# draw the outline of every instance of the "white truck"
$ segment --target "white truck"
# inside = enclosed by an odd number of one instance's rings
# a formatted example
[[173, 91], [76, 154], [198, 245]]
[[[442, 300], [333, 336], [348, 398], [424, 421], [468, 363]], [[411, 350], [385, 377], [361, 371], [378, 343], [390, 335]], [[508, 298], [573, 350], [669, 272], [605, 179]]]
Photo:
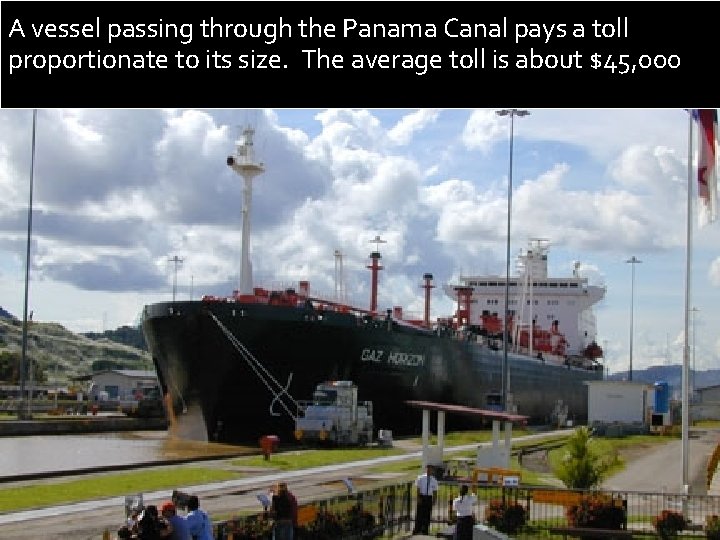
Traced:
[[295, 420], [295, 436], [298, 441], [315, 443], [322, 442], [341, 446], [364, 445], [372, 442], [373, 430], [373, 419], [372, 402], [366, 401], [358, 402], [358, 387], [350, 381], [329, 381], [317, 385], [312, 400], [298, 401], [298, 408]]

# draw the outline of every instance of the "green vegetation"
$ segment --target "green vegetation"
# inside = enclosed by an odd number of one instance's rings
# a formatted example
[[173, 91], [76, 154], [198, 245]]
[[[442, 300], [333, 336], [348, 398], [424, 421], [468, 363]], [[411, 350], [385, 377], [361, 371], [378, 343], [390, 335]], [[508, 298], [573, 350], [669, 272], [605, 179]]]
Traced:
[[[624, 437], [601, 437], [593, 438], [594, 449], [597, 453], [609, 456], [615, 456], [605, 474], [606, 476], [615, 474], [624, 468], [625, 462], [622, 456], [624, 450], [640, 446], [650, 446], [664, 443], [676, 438], [674, 435], [635, 435]], [[548, 461], [552, 470], [556, 470], [560, 465], [567, 449], [563, 448], [558, 448], [550, 451], [548, 457]]]
[[595, 443], [591, 429], [586, 426], [576, 428], [573, 435], [569, 437], [564, 449], [564, 454], [561, 461], [554, 470], [556, 476], [569, 488], [588, 489], [600, 484], [613, 463], [618, 457], [614, 454], [607, 454], [600, 451]]
[[[16, 351], [0, 350], [0, 381], [5, 381], [11, 384], [17, 384], [19, 380], [20, 367], [21, 361], [21, 351]], [[32, 362], [34, 380], [38, 383], [44, 383], [46, 380], [46, 373], [38, 362]], [[29, 368], [30, 362], [28, 362], [25, 371], [27, 372]]]
[[[27, 344], [27, 356], [32, 359], [35, 382], [41, 384], [49, 380], [67, 386], [74, 377], [91, 373], [94, 363], [106, 362], [113, 367], [124, 369], [152, 369], [152, 362], [149, 354], [141, 349], [115, 342], [101, 335], [99, 339], [95, 340], [80, 334], [76, 334], [55, 323], [32, 322], [28, 327]], [[19, 369], [22, 340], [22, 322], [8, 319], [0, 318], [0, 381], [9, 384], [17, 384], [19, 377]], [[128, 341], [132, 341], [130, 331], [126, 329], [120, 335]]]
[[147, 345], [142, 331], [139, 327], [127, 326], [123, 326], [113, 330], [107, 330], [102, 333], [96, 333], [90, 332], [82, 334], [93, 340], [108, 340], [130, 346], [131, 347], [147, 351]]
[[295, 470], [355, 461], [359, 461], [404, 453], [402, 450], [394, 448], [369, 448], [367, 449], [343, 449], [309, 450], [278, 453], [271, 456], [269, 461], [264, 460], [262, 456], [252, 456], [240, 458], [231, 461], [231, 465], [245, 467], [270, 467], [282, 470]]
[[88, 478], [35, 485], [15, 486], [0, 490], [0, 513], [87, 500], [92, 500], [156, 490], [166, 489], [170, 491], [180, 486], [197, 485], [240, 478], [238, 473], [212, 468], [188, 467], [172, 467], [174, 468], [153, 469], [124, 473], [99, 475]]

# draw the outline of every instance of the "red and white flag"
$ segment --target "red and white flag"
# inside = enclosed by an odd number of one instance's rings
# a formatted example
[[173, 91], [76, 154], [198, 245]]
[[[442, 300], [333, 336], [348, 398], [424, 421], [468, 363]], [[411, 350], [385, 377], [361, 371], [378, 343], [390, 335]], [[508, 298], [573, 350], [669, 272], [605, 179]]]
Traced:
[[717, 109], [692, 109], [691, 113], [698, 126], [698, 163], [697, 167], [698, 195], [701, 203], [699, 210], [700, 223], [711, 223], [717, 218], [717, 192], [716, 159], [717, 124]]

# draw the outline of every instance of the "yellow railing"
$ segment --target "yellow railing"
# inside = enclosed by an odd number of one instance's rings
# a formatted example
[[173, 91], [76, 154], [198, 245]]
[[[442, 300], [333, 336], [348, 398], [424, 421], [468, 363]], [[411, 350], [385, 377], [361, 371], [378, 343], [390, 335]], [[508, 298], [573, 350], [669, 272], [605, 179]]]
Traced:
[[707, 487], [709, 488], [713, 479], [715, 472], [720, 461], [720, 443], [718, 443], [708, 461], [707, 470]]

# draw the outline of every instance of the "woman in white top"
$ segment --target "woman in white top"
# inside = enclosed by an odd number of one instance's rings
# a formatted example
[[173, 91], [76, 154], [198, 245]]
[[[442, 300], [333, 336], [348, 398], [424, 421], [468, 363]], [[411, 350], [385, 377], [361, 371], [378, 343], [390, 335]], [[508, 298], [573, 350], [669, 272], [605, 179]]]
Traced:
[[474, 517], [474, 508], [477, 503], [477, 497], [473, 494], [468, 494], [468, 486], [464, 483], [460, 488], [460, 495], [453, 500], [452, 507], [455, 512], [457, 517], [455, 537], [455, 540], [472, 540], [473, 535]]

